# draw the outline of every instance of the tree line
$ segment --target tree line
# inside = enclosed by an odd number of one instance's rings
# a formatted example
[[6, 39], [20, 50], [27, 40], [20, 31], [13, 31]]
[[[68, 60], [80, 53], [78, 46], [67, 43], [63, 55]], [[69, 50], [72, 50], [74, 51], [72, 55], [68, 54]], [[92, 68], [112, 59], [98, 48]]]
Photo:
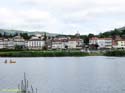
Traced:
[[[125, 29], [121, 30], [119, 29], [116, 29], [102, 33], [97, 34], [99, 35], [92, 34], [94, 33], [90, 33], [87, 35], [80, 35], [80, 38], [83, 39], [85, 44], [89, 44], [89, 40], [90, 38], [95, 36], [101, 38], [108, 38], [106, 37], [110, 38], [108, 37], [113, 38], [114, 36], [118, 36], [123, 37], [125, 38]], [[27, 40], [31, 38], [32, 35], [28, 35], [28, 33], [21, 33], [9, 34], [5, 32], [3, 33], [4, 34], [0, 33], [0, 37], [11, 38], [16, 36], [19, 35], [25, 39]], [[60, 36], [68, 36], [72, 38], [75, 38], [77, 36], [73, 35], [57, 35]], [[45, 37], [44, 35], [45, 39], [44, 37], [45, 41], [47, 37], [45, 33]]]
[[28, 33], [17, 33], [13, 34], [4, 32], [3, 34], [1, 33], [0, 32], [0, 37], [8, 38], [12, 38], [19, 35], [25, 39], [27, 40], [31, 38], [31, 35], [28, 35]]

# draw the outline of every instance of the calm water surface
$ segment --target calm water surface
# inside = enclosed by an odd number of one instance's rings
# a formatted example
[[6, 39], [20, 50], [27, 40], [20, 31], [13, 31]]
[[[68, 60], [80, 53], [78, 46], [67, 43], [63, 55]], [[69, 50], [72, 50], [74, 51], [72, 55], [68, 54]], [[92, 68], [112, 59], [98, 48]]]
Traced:
[[[0, 89], [13, 89], [17, 88], [18, 83], [23, 79], [23, 74], [25, 71], [30, 82], [34, 87], [34, 88], [38, 88], [38, 93], [125, 93], [125, 59], [123, 56], [122, 58], [118, 57], [115, 58], [111, 57], [107, 57], [99, 56], [97, 57], [68, 57], [48, 58], [50, 57], [44, 58], [0, 58]], [[2, 63], [5, 59], [9, 59], [8, 60], [12, 59], [17, 61], [17, 63], [15, 64], [6, 64]], [[5, 92], [0, 92], [0, 93], [4, 93]]]

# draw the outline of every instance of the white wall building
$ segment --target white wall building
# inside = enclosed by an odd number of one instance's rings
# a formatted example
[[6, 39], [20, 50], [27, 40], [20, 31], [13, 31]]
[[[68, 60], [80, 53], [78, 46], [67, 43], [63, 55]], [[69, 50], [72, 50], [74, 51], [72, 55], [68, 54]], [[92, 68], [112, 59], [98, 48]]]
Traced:
[[8, 39], [5, 39], [4, 37], [3, 42], [3, 48], [7, 49], [8, 47]]
[[68, 42], [68, 48], [71, 49], [81, 49], [83, 45], [83, 41], [84, 40], [80, 39], [74, 38], [76, 39], [70, 39]]
[[55, 39], [57, 40], [53, 40], [52, 43], [52, 49], [65, 49], [66, 47], [67, 45], [68, 47], [68, 40], [64, 39], [63, 41], [63, 39], [61, 40]]
[[3, 49], [4, 47], [4, 43], [3, 38], [0, 38], [0, 49]]
[[0, 49], [14, 49], [16, 45], [25, 47], [25, 40], [21, 37], [19, 36], [17, 36], [13, 38], [0, 38]]
[[67, 49], [65, 48], [72, 49], [81, 49], [83, 45], [83, 40], [81, 39], [64, 39], [60, 40], [56, 39], [57, 40], [53, 40], [52, 43], [52, 49]]
[[120, 39], [122, 40], [117, 40], [113, 42], [113, 48], [120, 49], [121, 48], [125, 48], [125, 40]]
[[14, 43], [14, 45], [23, 46], [25, 46], [25, 39], [24, 41], [23, 37], [19, 36], [15, 36], [13, 39]]
[[112, 48], [112, 38], [100, 38], [94, 37], [89, 40], [89, 45], [94, 45], [96, 44], [100, 47], [97, 48]]
[[[35, 49], [36, 50], [43, 49], [43, 48], [45, 45], [45, 41], [43, 40], [39, 37], [33, 36], [35, 37], [33, 37], [29, 40], [27, 41], [27, 45], [28, 49]], [[26, 46], [26, 43], [25, 44]]]
[[14, 43], [14, 39], [12, 38], [8, 38], [8, 46], [7, 44], [8, 49], [14, 49], [15, 47]]

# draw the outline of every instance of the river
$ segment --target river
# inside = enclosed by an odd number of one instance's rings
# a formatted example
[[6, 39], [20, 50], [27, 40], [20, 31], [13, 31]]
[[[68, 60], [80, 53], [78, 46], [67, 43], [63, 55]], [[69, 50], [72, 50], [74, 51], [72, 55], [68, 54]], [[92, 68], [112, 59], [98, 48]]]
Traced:
[[[28, 80], [30, 81], [29, 84], [32, 84], [34, 88], [38, 88], [38, 93], [125, 93], [125, 58], [123, 57], [114, 57], [94, 56], [91, 56], [87, 57], [46, 57], [26, 58], [0, 58], [0, 90], [5, 89], [16, 89], [18, 85], [23, 78], [23, 75], [25, 71]], [[6, 60], [4, 59], [11, 60], [9, 59], [16, 60], [16, 64], [8, 64], [2, 63]], [[0, 91], [0, 93], [5, 93], [2, 91]]]

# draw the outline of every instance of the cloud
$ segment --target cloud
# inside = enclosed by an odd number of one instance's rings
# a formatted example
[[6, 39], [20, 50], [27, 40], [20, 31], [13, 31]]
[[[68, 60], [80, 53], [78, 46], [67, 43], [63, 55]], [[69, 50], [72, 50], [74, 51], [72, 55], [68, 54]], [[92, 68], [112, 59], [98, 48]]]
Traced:
[[[40, 28], [42, 28], [48, 25], [49, 21], [51, 21], [52, 18], [51, 17], [48, 12], [44, 11], [41, 11], [33, 9], [25, 11], [24, 10], [18, 11], [11, 10], [6, 8], [0, 8], [0, 19], [1, 19], [0, 23], [4, 25], [4, 26], [9, 28], [13, 27], [15, 27], [13, 28], [11, 29], [13, 29], [16, 28], [14, 29], [22, 29], [20, 28], [25, 29], [27, 28], [28, 30], [30, 27], [30, 31], [32, 29], [34, 30]], [[34, 28], [36, 29], [33, 29]]]
[[5, 1], [0, 1], [0, 25], [1, 23], [0, 28], [4, 28], [28, 30], [33, 30], [46, 31], [56, 33], [62, 33], [62, 32], [66, 34], [75, 34], [79, 29], [79, 32], [83, 34], [92, 33], [96, 33], [102, 32], [113, 29], [117, 27], [119, 27], [124, 26], [125, 18], [124, 19], [125, 13], [125, 5], [124, 7], [125, 1], [123, 0], [17, 0], [10, 0], [12, 1], [7, 3], [7, 0], [3, 0]]

